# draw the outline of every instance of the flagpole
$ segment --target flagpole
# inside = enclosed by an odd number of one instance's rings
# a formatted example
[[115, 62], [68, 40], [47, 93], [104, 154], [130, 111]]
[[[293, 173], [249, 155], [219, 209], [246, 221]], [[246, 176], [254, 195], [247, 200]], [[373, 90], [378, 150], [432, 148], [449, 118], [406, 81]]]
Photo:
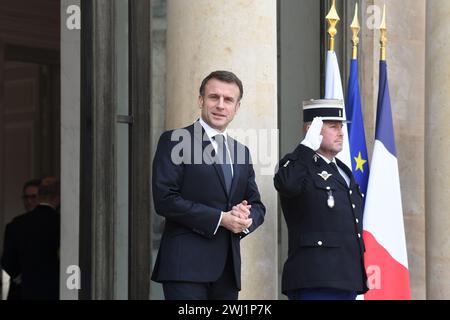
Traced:
[[[335, 50], [335, 35], [338, 33], [336, 27], [340, 19], [336, 9], [336, 1], [333, 0], [331, 8], [326, 17], [329, 26], [328, 33], [330, 37], [329, 42], [329, 50], [327, 51], [326, 64], [325, 94], [325, 99], [335, 99], [344, 101], [344, 97], [338, 59]], [[337, 156], [340, 160], [344, 162], [347, 167], [351, 168], [350, 146], [349, 144], [347, 124], [344, 121], [343, 126], [344, 139], [342, 150]], [[344, 108], [344, 116], [346, 116], [346, 112]]]
[[380, 60], [382, 61], [386, 61], [386, 55], [387, 35], [386, 16], [386, 5], [384, 5], [383, 12], [382, 23], [381, 21], [380, 30], [381, 34], [380, 41], [381, 46], [380, 53]]
[[353, 48], [352, 55], [352, 59], [356, 60], [358, 57], [358, 49], [359, 39], [358, 35], [360, 31], [360, 26], [358, 16], [358, 3], [356, 3], [355, 6], [355, 12], [353, 21], [350, 27], [352, 31], [352, 40]]
[[337, 12], [336, 7], [335, 0], [333, 0], [331, 8], [326, 18], [327, 21], [329, 26], [328, 31], [329, 37], [330, 35], [329, 44], [329, 51], [335, 51], [335, 40], [334, 38], [337, 33], [336, 25], [340, 20], [339, 16]]

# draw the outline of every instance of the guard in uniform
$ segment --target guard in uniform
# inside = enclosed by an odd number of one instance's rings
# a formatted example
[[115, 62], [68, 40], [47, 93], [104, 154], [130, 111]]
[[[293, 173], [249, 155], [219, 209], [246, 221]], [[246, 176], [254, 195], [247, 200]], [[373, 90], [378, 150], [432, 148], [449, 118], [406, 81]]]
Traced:
[[363, 196], [349, 168], [335, 156], [342, 150], [344, 137], [342, 126], [346, 120], [343, 115], [343, 102], [339, 100], [310, 100], [303, 103], [304, 126], [305, 138], [293, 152], [286, 155], [279, 163], [278, 170], [274, 178], [275, 187], [279, 193], [283, 212], [288, 228], [288, 258], [284, 265], [282, 277], [282, 291], [289, 299], [354, 300], [358, 294], [364, 293], [368, 290], [366, 284], [367, 278], [364, 266], [364, 244], [362, 236], [362, 222]]

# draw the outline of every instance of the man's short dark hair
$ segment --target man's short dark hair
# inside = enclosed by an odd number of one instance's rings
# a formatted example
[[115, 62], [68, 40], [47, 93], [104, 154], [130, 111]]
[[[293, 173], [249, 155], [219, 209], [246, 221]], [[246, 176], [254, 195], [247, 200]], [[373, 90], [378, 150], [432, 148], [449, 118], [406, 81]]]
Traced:
[[212, 79], [216, 79], [224, 82], [231, 83], [235, 83], [238, 87], [240, 92], [239, 101], [242, 99], [243, 95], [243, 86], [241, 81], [234, 73], [227, 71], [218, 70], [211, 73], [206, 77], [203, 80], [201, 84], [199, 92], [200, 96], [204, 97], [205, 91], [205, 87], [207, 82]]
[[38, 187], [40, 186], [41, 180], [39, 179], [34, 179], [27, 181], [24, 185], [22, 191], [23, 195], [24, 194], [26, 189], [31, 186]]

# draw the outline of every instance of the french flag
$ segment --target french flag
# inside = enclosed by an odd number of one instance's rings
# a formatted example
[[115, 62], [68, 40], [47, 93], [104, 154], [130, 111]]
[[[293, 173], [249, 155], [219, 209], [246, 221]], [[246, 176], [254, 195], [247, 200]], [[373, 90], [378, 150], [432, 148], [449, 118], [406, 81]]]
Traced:
[[369, 291], [364, 296], [364, 300], [405, 300], [411, 298], [408, 266], [402, 207], [399, 176], [397, 157], [387, 76], [387, 70], [386, 61], [380, 61], [380, 72], [376, 127], [376, 134], [367, 191], [363, 221], [364, 231], [363, 235], [366, 247], [365, 258], [365, 265], [368, 278]]

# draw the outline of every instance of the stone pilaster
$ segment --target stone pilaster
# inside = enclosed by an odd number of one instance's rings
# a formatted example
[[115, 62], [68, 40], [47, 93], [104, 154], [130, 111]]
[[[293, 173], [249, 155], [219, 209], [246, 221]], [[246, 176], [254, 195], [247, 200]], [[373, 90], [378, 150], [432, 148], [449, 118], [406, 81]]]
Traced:
[[[169, 0], [167, 15], [167, 108], [166, 125], [167, 129], [185, 126], [193, 122], [199, 117], [200, 113], [197, 103], [198, 91], [201, 81], [206, 75], [215, 70], [231, 70], [243, 81], [244, 95], [239, 112], [231, 125], [231, 129], [258, 136], [256, 144], [237, 138], [242, 142], [249, 145], [255, 166], [256, 178], [263, 200], [267, 208], [266, 220], [260, 228], [241, 242], [242, 258], [242, 284], [241, 299], [277, 299], [277, 195], [274, 189], [272, 180], [274, 167], [278, 156], [278, 139], [271, 134], [277, 129], [277, 42], [276, 1], [268, 0], [253, 1], [245, 0], [214, 1], [206, 0], [187, 1], [183, 0]], [[271, 157], [276, 160], [270, 162]]]
[[426, 170], [426, 203], [427, 275], [427, 299], [450, 299], [450, 287], [448, 283], [450, 276], [450, 221], [449, 210], [450, 202], [449, 198], [450, 190], [449, 178], [450, 174], [450, 154], [448, 148], [450, 144], [450, 131], [449, 127], [450, 115], [450, 57], [448, 53], [450, 49], [450, 44], [447, 40], [450, 36], [450, 2], [442, 0], [427, 1], [427, 41], [426, 64], [427, 68], [426, 77], [427, 82], [426, 105], [426, 134], [425, 138]]

